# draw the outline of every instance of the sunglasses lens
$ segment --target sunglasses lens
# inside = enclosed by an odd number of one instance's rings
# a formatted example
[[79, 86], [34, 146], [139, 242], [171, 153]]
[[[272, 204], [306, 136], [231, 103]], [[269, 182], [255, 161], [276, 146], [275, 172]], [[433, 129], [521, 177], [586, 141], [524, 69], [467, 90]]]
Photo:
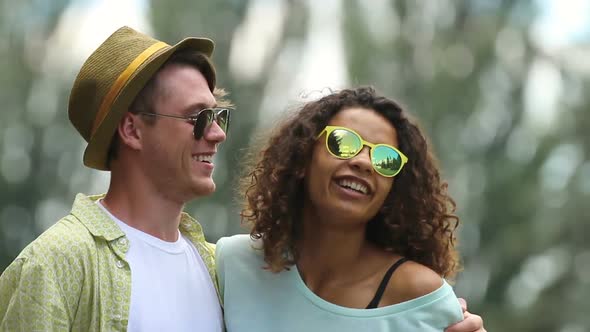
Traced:
[[229, 125], [230, 111], [227, 109], [222, 109], [217, 113], [216, 118], [216, 122], [223, 131], [227, 134]]
[[334, 129], [327, 138], [327, 145], [330, 152], [336, 157], [344, 159], [348, 159], [354, 157], [362, 149], [362, 145], [361, 140], [358, 136], [351, 132], [347, 130], [341, 129]]
[[382, 175], [388, 177], [394, 176], [398, 173], [402, 166], [402, 160], [401, 156], [398, 152], [391, 148], [387, 146], [380, 145], [375, 147], [372, 152], [372, 163], [376, 171]]
[[222, 109], [216, 112], [212, 109], [206, 109], [201, 111], [197, 117], [194, 128], [194, 135], [196, 140], [201, 139], [204, 135], [205, 130], [210, 126], [214, 119], [219, 126], [226, 135], [229, 125], [230, 113], [229, 109]]
[[205, 109], [198, 114], [194, 127], [194, 135], [196, 140], [201, 139], [204, 135], [205, 129], [212, 123], [214, 114], [213, 110], [209, 109]]

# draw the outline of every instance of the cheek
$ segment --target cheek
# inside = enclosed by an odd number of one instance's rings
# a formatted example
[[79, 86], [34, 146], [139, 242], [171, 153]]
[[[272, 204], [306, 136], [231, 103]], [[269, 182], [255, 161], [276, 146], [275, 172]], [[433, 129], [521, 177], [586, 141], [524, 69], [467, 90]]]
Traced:
[[392, 189], [393, 185], [393, 179], [391, 178], [383, 178], [378, 181], [379, 191], [378, 196], [378, 200], [380, 203], [380, 207], [386, 199]]
[[325, 181], [330, 178], [325, 170], [321, 161], [316, 154], [309, 162], [305, 170], [304, 180], [306, 191], [306, 195], [314, 201], [324, 196], [325, 195], [324, 191]]
[[312, 176], [315, 180], [319, 180], [323, 174], [323, 169], [325, 168], [325, 164], [324, 157], [321, 152], [322, 152], [317, 144], [313, 150], [311, 157], [307, 163], [304, 172], [305, 172], [305, 176], [308, 180]]
[[319, 185], [319, 180], [321, 179], [321, 175], [318, 169], [313, 160], [309, 164], [305, 170], [304, 181], [308, 197], [309, 196], [313, 196], [313, 194], [317, 189]]

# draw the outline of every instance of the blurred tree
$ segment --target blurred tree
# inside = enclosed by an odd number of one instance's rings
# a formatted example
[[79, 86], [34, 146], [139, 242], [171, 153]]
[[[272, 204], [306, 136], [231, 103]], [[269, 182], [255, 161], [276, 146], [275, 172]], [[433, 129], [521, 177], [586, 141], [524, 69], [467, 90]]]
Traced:
[[53, 101], [63, 104], [63, 96], [45, 95], [37, 83], [44, 70], [42, 61], [47, 50], [47, 41], [56, 25], [61, 13], [68, 4], [68, 0], [44, 1], [21, 1], [17, 2], [0, 0], [0, 80], [0, 99], [3, 111], [0, 115], [0, 190], [0, 272], [16, 257], [16, 255], [44, 229], [35, 224], [35, 214], [39, 212], [39, 204], [47, 194], [61, 195], [65, 194], [65, 185], [57, 180], [57, 159], [44, 153], [44, 145], [53, 143], [43, 141], [48, 137], [44, 130], [51, 125], [58, 126], [65, 124], [65, 114], [55, 117], [35, 108], [45, 106]]

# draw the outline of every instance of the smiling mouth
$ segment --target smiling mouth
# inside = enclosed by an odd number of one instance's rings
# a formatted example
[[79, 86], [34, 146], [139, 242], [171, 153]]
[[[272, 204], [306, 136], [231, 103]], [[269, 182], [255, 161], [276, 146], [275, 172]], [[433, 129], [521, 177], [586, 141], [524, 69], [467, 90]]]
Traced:
[[337, 182], [337, 183], [340, 187], [351, 190], [355, 191], [364, 195], [368, 195], [369, 191], [368, 187], [365, 184], [348, 179], [342, 179], [338, 181]]
[[213, 159], [213, 155], [211, 154], [204, 154], [200, 155], [196, 155], [192, 157], [192, 159], [198, 162], [203, 162], [211, 164]]

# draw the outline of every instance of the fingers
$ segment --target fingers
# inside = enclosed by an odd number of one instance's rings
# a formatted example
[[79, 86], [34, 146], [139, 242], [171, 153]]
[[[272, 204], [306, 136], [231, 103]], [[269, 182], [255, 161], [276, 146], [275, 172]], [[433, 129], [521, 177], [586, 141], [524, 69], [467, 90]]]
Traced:
[[486, 332], [483, 326], [483, 321], [481, 317], [477, 315], [469, 313], [468, 311], [464, 311], [464, 320], [453, 325], [447, 328], [444, 332]]
[[458, 298], [458, 300], [461, 306], [463, 312], [465, 313], [467, 310], [467, 302], [462, 298]]

